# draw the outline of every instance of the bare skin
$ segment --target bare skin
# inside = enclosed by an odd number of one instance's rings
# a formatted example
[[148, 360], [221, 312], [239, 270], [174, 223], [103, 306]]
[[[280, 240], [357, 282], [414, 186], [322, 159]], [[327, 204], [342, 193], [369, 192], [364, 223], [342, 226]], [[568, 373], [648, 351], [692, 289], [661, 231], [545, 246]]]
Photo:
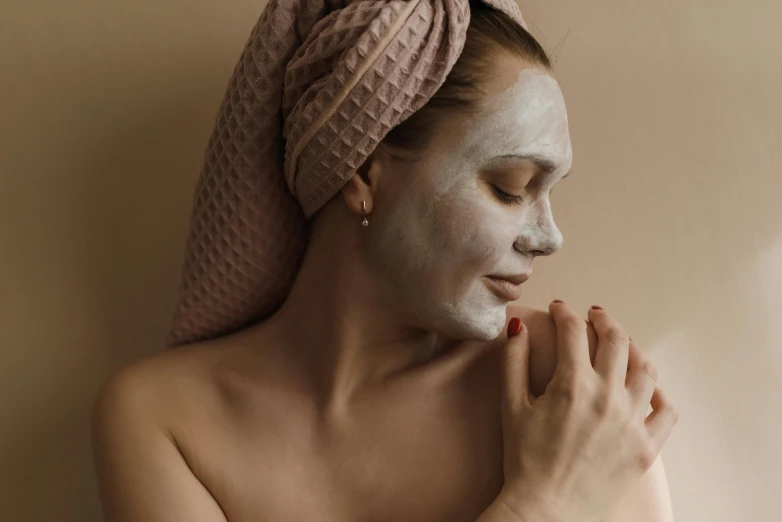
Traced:
[[[547, 314], [499, 301], [483, 286], [490, 269], [527, 273], [535, 257], [554, 253], [562, 243], [551, 216], [548, 192], [569, 171], [571, 151], [565, 121], [542, 125], [533, 118], [565, 118], [561, 112], [513, 118], [498, 130], [557, 167], [543, 172], [535, 162], [495, 163], [477, 176], [461, 159], [440, 174], [431, 173], [444, 162], [403, 164], [380, 146], [317, 218], [306, 255], [288, 299], [274, 316], [237, 334], [168, 351], [129, 366], [107, 381], [96, 399], [93, 430], [97, 474], [107, 522], [217, 522], [314, 520], [339, 522], [388, 521], [475, 521], [495, 499], [503, 485], [500, 364], [496, 342], [512, 316], [521, 317], [530, 330], [530, 379], [533, 394], [541, 395], [555, 370], [555, 327]], [[663, 522], [667, 492], [661, 467], [656, 464], [608, 521]], [[515, 58], [503, 57], [487, 91], [490, 97], [533, 80], [554, 108], [560, 95], [534, 71], [518, 74], [533, 67]], [[432, 146], [436, 152], [458, 150], [459, 129], [468, 129], [475, 117], [455, 119]], [[498, 202], [490, 187], [495, 182], [507, 192], [527, 187], [525, 205], [511, 206]], [[424, 273], [413, 284], [405, 280], [399, 266], [408, 262]], [[432, 198], [417, 199], [436, 175], [454, 184], [438, 183]], [[368, 229], [361, 228], [361, 201], [366, 201], [371, 223]], [[486, 125], [486, 142], [499, 143]], [[475, 158], [481, 147], [464, 147]]]
[[[499, 351], [489, 343], [463, 343], [452, 346], [446, 355], [404, 375], [357, 401], [339, 422], [325, 420], [312, 396], [279, 378], [280, 370], [256, 349], [268, 333], [262, 325], [234, 335], [165, 352], [125, 368], [105, 384], [95, 406], [96, 462], [107, 522], [150, 520], [187, 520], [208, 522], [265, 520], [382, 521], [474, 521], [493, 502], [503, 485], [502, 440], [499, 406]], [[662, 464], [659, 460], [604, 521], [672, 521]], [[548, 313], [511, 305], [507, 317], [521, 317], [531, 331], [531, 388], [540, 395], [553, 374], [556, 361], [552, 346], [555, 332]], [[592, 360], [595, 343], [590, 342]]]
[[[399, 521], [475, 520], [495, 498], [503, 484], [502, 443], [499, 404], [498, 353], [476, 343], [454, 346], [446, 356], [403, 374], [355, 399], [347, 409], [327, 418], [313, 396], [296, 384], [279, 378], [284, 373], [265, 353], [254, 350], [269, 334], [261, 326], [218, 341], [203, 343], [167, 352], [127, 368], [113, 386], [135, 388], [116, 392], [138, 395], [140, 414], [151, 417], [161, 433], [173, 439], [193, 474], [204, 487], [191, 493], [192, 510], [202, 502], [213, 507], [214, 517], [201, 520], [221, 520], [217, 504], [231, 522], [247, 520]], [[141, 482], [104, 483], [103, 496], [111, 520], [142, 520], [127, 514], [128, 504], [116, 495], [142, 496], [139, 489], [159, 490], [172, 478], [151, 472]], [[182, 463], [172, 443], [167, 456], [173, 466]], [[133, 460], [145, 457], [137, 453], [126, 457]], [[183, 511], [182, 520], [192, 519]]]

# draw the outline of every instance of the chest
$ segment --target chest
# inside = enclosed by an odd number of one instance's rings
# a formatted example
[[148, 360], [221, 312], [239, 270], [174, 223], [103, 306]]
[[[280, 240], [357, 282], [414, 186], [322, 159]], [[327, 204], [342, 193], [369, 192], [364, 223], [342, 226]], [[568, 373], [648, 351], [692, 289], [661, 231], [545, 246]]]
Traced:
[[357, 416], [333, 429], [324, 429], [290, 403], [264, 408], [261, 415], [232, 418], [232, 422], [212, 426], [197, 445], [199, 449], [192, 457], [199, 476], [218, 501], [231, 522], [315, 520], [327, 522], [406, 521], [474, 521], [496, 497], [503, 485], [500, 409], [489, 389], [475, 394], [422, 396], [366, 405]]

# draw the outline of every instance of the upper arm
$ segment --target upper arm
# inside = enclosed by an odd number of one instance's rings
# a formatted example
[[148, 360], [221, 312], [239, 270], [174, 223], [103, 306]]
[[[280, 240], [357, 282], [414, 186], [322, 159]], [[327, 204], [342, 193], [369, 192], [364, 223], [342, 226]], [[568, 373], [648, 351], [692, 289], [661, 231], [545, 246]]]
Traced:
[[154, 412], [160, 404], [155, 398], [155, 391], [139, 368], [129, 367], [105, 381], [95, 400], [92, 417], [92, 445], [98, 485], [106, 522], [227, 522], [224, 513], [217, 502], [191, 471], [172, 437], [155, 419]]
[[624, 522], [632, 520], [634, 522], [674, 522], [669, 490], [661, 455], [641, 478], [616, 505], [606, 518], [601, 522]]

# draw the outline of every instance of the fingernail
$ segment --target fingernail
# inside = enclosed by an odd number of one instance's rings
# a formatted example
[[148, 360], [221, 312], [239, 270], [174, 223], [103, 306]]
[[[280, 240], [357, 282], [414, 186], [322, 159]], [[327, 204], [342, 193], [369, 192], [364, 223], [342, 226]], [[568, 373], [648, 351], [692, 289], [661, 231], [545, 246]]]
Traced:
[[507, 333], [509, 338], [517, 336], [521, 332], [521, 328], [522, 324], [519, 318], [513, 317], [509, 323]]
[[564, 302], [558, 299], [556, 299], [552, 301], [554, 302], [552, 303], [562, 303]]
[[598, 310], [603, 310], [603, 308], [597, 305], [594, 305], [590, 308]]

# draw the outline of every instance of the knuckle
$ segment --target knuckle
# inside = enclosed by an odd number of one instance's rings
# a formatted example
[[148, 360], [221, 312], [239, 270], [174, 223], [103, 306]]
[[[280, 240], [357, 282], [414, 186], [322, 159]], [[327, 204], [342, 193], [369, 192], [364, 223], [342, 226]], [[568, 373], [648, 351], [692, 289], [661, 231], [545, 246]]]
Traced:
[[578, 390], [574, 387], [563, 387], [559, 389], [558, 394], [560, 401], [567, 406], [572, 407], [577, 403], [579, 395]]
[[610, 390], [605, 396], [603, 401], [605, 405], [606, 413], [613, 414], [620, 412], [621, 408], [621, 403], [620, 398], [617, 394]]
[[656, 367], [652, 363], [648, 361], [643, 361], [640, 366], [640, 370], [647, 375], [656, 383], [658, 382], [658, 371]]
[[677, 410], [676, 409], [672, 407], [668, 407], [667, 412], [667, 414], [674, 425], [678, 423], [679, 419], [679, 414]]
[[647, 447], [638, 453], [637, 458], [637, 462], [642, 470], [648, 470], [654, 463], [657, 458], [657, 455], [653, 448]]
[[607, 389], [597, 394], [593, 403], [593, 411], [598, 417], [604, 419], [615, 418], [619, 418], [622, 410], [620, 398], [611, 388], [607, 388]]
[[504, 354], [505, 362], [508, 365], [514, 367], [518, 364], [524, 363], [524, 361], [521, 355], [518, 350], [506, 350]]
[[553, 388], [553, 392], [564, 402], [568, 404], [575, 404], [578, 399], [584, 394], [586, 386], [585, 379], [577, 372], [571, 372], [560, 379]]
[[629, 345], [629, 336], [625, 331], [617, 327], [614, 326], [607, 328], [604, 334], [606, 340], [612, 344], [616, 344]]
[[574, 315], [571, 315], [562, 320], [562, 329], [569, 333], [573, 333], [578, 334], [587, 332], [587, 327], [586, 322], [582, 319]]
[[592, 408], [597, 417], [604, 419], [608, 417], [613, 410], [610, 395], [598, 395], [592, 402]]

